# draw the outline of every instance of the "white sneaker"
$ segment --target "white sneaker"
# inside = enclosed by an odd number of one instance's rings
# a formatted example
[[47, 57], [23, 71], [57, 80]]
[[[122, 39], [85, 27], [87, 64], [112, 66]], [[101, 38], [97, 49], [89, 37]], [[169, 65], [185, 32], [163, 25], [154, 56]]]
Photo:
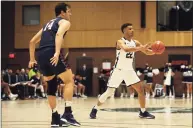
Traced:
[[80, 96], [83, 98], [87, 98], [87, 96], [83, 94]]
[[146, 98], [149, 98], [150, 94], [148, 92], [146, 95]]
[[9, 97], [11, 100], [15, 100], [18, 96], [18, 94], [10, 94]]
[[123, 93], [121, 93], [120, 98], [123, 98]]
[[130, 94], [130, 98], [134, 98], [134, 94]]
[[155, 97], [155, 93], [153, 93], [152, 96], [153, 99]]
[[185, 94], [183, 92], [182, 98], [185, 98]]
[[187, 98], [191, 97], [189, 96], [191, 95], [187, 94]]

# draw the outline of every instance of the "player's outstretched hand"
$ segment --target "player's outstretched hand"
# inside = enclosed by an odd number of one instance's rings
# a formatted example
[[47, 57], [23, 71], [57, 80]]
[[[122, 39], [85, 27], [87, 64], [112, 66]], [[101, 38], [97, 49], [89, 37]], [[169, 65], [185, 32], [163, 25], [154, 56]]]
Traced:
[[146, 48], [144, 49], [149, 49], [150, 48], [152, 44], [150, 43], [146, 43], [148, 44], [142, 45]]
[[50, 63], [55, 66], [57, 66], [58, 60], [59, 58], [59, 54], [55, 53], [53, 57], [50, 59]]
[[37, 65], [37, 61], [35, 60], [30, 60], [28, 66], [29, 68], [33, 68], [36, 63]]

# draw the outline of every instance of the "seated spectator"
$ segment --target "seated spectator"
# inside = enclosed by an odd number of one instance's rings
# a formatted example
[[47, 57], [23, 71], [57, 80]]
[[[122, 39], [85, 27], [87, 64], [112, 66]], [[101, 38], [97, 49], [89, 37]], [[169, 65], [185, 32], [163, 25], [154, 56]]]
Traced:
[[98, 76], [99, 86], [99, 96], [105, 92], [107, 87], [106, 85], [107, 81], [107, 79], [105, 75], [101, 69], [100, 75]]
[[47, 97], [47, 93], [48, 85], [43, 76], [43, 74], [41, 74], [41, 79], [40, 77], [41, 81], [41, 85], [43, 85], [45, 96], [46, 97]]
[[58, 77], [57, 76], [58, 89], [57, 88], [58, 96], [59, 97], [63, 98], [63, 92], [65, 91], [63, 91], [65, 83], [64, 85], [63, 81]]
[[[41, 97], [45, 98], [45, 95], [43, 85], [41, 85], [40, 77], [40, 73], [38, 72], [37, 71], [36, 75], [31, 77], [31, 82], [33, 83], [29, 86], [33, 87], [33, 91], [31, 88], [31, 93], [29, 94], [33, 97], [31, 98], [37, 98], [36, 91], [38, 88], [41, 92]], [[35, 93], [32, 93], [33, 92]]]
[[87, 96], [85, 94], [85, 86], [81, 83], [82, 77], [79, 76], [81, 75], [76, 75], [74, 80], [75, 82], [76, 87], [77, 85], [78, 94], [77, 92], [77, 97], [79, 97], [86, 98]]
[[18, 96], [16, 93], [15, 95], [11, 93], [11, 91], [9, 87], [9, 84], [3, 81], [2, 76], [1, 78], [1, 89], [3, 93], [2, 94], [6, 95], [1, 97], [4, 98], [8, 97], [10, 100], [15, 100]]

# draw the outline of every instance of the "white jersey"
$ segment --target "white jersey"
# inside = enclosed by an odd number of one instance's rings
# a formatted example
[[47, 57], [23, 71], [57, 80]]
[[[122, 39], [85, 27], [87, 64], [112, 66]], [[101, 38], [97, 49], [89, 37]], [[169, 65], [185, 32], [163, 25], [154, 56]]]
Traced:
[[[134, 70], [133, 65], [133, 61], [135, 56], [133, 55], [136, 53], [132, 52], [126, 52], [122, 49], [117, 49], [116, 52], [116, 58], [114, 68], [126, 70]], [[129, 41], [123, 38], [120, 39], [123, 40], [128, 47], [136, 47], [136, 44], [133, 40]]]

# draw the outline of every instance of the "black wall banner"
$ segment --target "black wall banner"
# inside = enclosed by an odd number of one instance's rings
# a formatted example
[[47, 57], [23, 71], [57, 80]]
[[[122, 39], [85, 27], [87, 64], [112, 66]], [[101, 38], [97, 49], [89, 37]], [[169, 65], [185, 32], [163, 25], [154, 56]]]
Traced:
[[188, 65], [190, 64], [190, 55], [188, 54], [170, 54], [172, 55], [168, 55], [168, 62], [169, 62], [174, 66], [180, 66], [181, 64]]

